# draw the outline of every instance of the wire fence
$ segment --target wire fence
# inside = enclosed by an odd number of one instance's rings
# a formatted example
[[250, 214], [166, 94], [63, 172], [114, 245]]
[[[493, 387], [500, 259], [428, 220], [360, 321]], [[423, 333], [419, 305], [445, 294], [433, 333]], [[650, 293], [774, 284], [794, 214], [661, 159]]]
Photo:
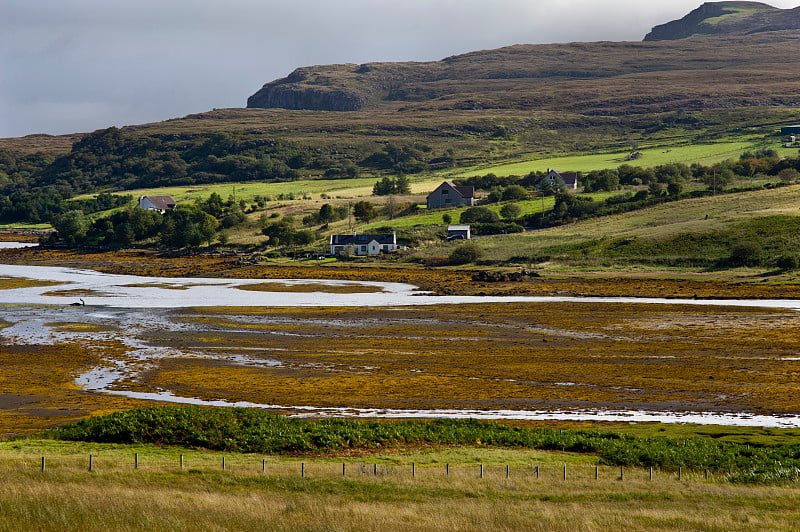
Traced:
[[354, 478], [358, 477], [395, 478], [472, 477], [478, 479], [521, 479], [546, 482], [595, 481], [651, 481], [664, 480], [687, 481], [724, 481], [733, 476], [733, 471], [721, 473], [708, 470], [667, 470], [648, 468], [590, 465], [522, 464], [416, 464], [388, 464], [376, 462], [346, 461], [342, 462], [322, 461], [291, 461], [260, 457], [180, 455], [176, 457], [135, 453], [127, 459], [119, 456], [85, 455], [64, 455], [17, 458], [13, 463], [7, 463], [6, 467], [37, 469], [43, 472], [56, 471], [116, 472], [123, 471], [177, 471], [198, 472], [221, 471], [239, 474], [262, 474], [329, 479], [335, 477]]

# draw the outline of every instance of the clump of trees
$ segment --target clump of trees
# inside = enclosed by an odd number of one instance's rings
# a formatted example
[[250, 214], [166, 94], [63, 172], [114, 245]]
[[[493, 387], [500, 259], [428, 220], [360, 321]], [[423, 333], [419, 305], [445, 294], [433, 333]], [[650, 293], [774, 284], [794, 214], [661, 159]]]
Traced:
[[380, 196], [402, 194], [410, 194], [411, 190], [410, 185], [410, 181], [406, 175], [402, 174], [395, 178], [383, 177], [380, 181], [376, 182], [373, 188], [373, 195]]

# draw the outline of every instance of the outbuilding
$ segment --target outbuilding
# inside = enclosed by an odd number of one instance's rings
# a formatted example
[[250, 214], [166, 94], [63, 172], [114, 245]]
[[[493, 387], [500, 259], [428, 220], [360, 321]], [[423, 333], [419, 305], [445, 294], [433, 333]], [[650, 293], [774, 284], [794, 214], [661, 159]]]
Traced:
[[471, 225], [449, 225], [447, 229], [447, 235], [446, 240], [461, 240], [459, 239], [467, 240], [471, 239]]

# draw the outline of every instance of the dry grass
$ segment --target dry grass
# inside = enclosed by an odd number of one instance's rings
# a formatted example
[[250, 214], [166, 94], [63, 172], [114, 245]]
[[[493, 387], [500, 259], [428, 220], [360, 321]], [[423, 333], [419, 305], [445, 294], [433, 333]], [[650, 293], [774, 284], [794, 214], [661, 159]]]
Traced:
[[733, 486], [684, 475], [682, 480], [658, 472], [651, 482], [646, 471], [626, 471], [625, 480], [619, 480], [619, 470], [602, 468], [599, 481], [594, 479], [594, 467], [569, 466], [568, 480], [564, 482], [560, 465], [543, 467], [537, 479], [531, 466], [514, 466], [508, 479], [502, 466], [487, 467], [481, 479], [475, 465], [453, 465], [447, 476], [442, 465], [418, 468], [413, 478], [408, 461], [394, 466], [379, 465], [376, 477], [371, 466], [348, 461], [347, 478], [342, 478], [339, 463], [306, 462], [306, 478], [300, 478], [300, 463], [269, 460], [266, 474], [260, 472], [260, 461], [252, 457], [253, 468], [248, 471], [236, 468], [223, 472], [219, 464], [178, 470], [174, 463], [170, 466], [148, 464], [146, 455], [140, 471], [133, 470], [131, 456], [123, 467], [98, 458], [93, 473], [87, 472], [87, 456], [49, 460], [47, 472], [39, 471], [38, 457], [15, 457], [3, 452], [0, 468], [4, 481], [0, 487], [0, 530], [309, 530], [589, 530], [716, 530], [796, 529], [800, 521], [795, 502], [800, 494], [796, 488]]

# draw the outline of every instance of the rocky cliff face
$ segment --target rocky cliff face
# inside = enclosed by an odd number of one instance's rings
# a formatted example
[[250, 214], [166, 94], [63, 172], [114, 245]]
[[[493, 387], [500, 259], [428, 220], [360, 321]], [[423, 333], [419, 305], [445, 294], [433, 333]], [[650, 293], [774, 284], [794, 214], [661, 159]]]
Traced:
[[697, 35], [745, 35], [769, 31], [800, 29], [800, 8], [790, 9], [779, 9], [760, 2], [724, 1], [722, 2], [706, 2], [681, 19], [656, 26], [645, 36], [644, 41], [678, 40]]
[[[320, 67], [306, 67], [297, 69], [287, 77], [266, 84], [257, 92], [248, 98], [247, 108], [279, 108], [301, 110], [352, 111], [361, 109], [366, 103], [373, 90], [367, 83], [357, 79], [348, 80], [346, 73], [357, 70], [357, 65], [331, 65]], [[332, 82], [335, 73], [336, 83]]]

